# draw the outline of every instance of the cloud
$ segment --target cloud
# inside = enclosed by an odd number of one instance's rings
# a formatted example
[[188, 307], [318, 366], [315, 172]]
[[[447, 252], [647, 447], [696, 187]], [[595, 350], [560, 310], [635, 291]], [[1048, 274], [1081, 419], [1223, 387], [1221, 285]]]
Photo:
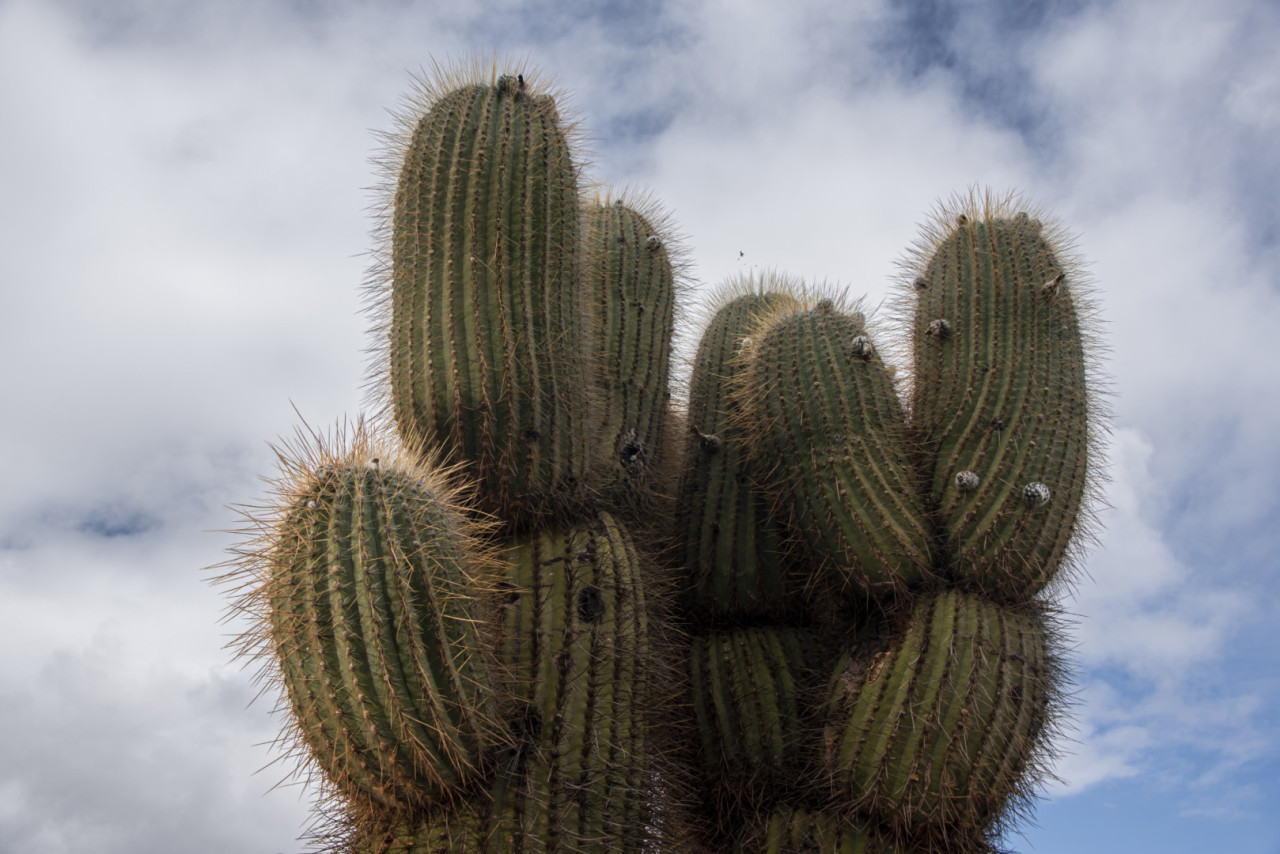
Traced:
[[654, 190], [688, 237], [702, 286], [749, 268], [776, 268], [882, 301], [901, 257], [935, 200], [974, 185], [1022, 189], [1076, 230], [1099, 289], [1117, 422], [1105, 537], [1074, 602], [1081, 682], [1077, 752], [1060, 766], [1065, 795], [1116, 784], [1176, 791], [1182, 812], [1231, 816], [1267, 804], [1277, 754], [1270, 720], [1280, 694], [1270, 627], [1280, 618], [1273, 594], [1280, 412], [1268, 344], [1280, 318], [1275, 97], [1277, 11], [1247, 0], [1045, 4], [906, 4], [887, 2], [520, 3], [314, 4], [11, 1], [0, 6], [0, 108], [4, 121], [0, 331], [5, 486], [0, 495], [0, 731], [24, 735], [0, 740], [0, 848], [36, 852], [173, 850], [273, 850], [292, 847], [308, 806], [295, 792], [264, 794], [279, 768], [254, 777], [276, 728], [246, 676], [227, 664], [216, 620], [224, 602], [198, 569], [221, 559], [233, 502], [254, 501], [273, 462], [265, 441], [293, 431], [296, 407], [317, 426], [360, 409], [365, 337], [357, 287], [368, 261], [374, 130], [384, 130], [414, 68], [469, 55], [518, 55], [555, 74], [594, 136], [592, 177]]
[[1115, 435], [1110, 508], [1104, 513], [1107, 546], [1090, 562], [1092, 580], [1082, 586], [1070, 609], [1079, 617], [1074, 632], [1076, 659], [1084, 674], [1077, 705], [1078, 718], [1067, 758], [1057, 770], [1065, 785], [1054, 794], [1073, 794], [1101, 782], [1143, 775], [1157, 784], [1194, 792], [1181, 806], [1203, 813], [1237, 800], [1243, 788], [1231, 780], [1241, 768], [1275, 750], [1274, 739], [1266, 731], [1258, 714], [1268, 701], [1258, 685], [1235, 681], [1239, 670], [1228, 658], [1238, 643], [1237, 628], [1263, 618], [1248, 591], [1225, 588], [1214, 577], [1180, 561], [1151, 519], [1158, 514], [1160, 487], [1151, 469], [1153, 446], [1133, 429], [1120, 429]]

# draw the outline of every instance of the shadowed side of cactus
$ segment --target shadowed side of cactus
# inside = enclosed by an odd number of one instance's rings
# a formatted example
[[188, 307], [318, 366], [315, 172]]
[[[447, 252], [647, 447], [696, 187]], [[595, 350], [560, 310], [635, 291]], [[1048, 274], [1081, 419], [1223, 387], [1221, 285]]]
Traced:
[[795, 582], [789, 581], [783, 556], [784, 528], [770, 511], [770, 500], [757, 485], [749, 434], [744, 434], [733, 415], [738, 404], [731, 396], [738, 367], [737, 358], [758, 317], [795, 303], [799, 286], [782, 276], [735, 279], [721, 289], [695, 357], [690, 385], [689, 428], [677, 501], [676, 517], [683, 548], [683, 564], [689, 576], [689, 601], [694, 619], [700, 623], [795, 609]]
[[726, 814], [761, 803], [773, 786], [784, 784], [798, 772], [803, 739], [804, 683], [816, 654], [816, 640], [808, 630], [766, 627], [707, 633], [693, 639], [689, 662], [692, 700], [702, 748], [702, 762], [714, 800], [731, 802], [717, 805], [717, 813]]
[[594, 368], [599, 374], [599, 441], [608, 449], [600, 464], [605, 467], [601, 487], [604, 503], [638, 513], [651, 510], [670, 486], [666, 481], [679, 450], [670, 411], [671, 344], [681, 260], [667, 217], [651, 199], [599, 189], [583, 203], [583, 271], [588, 283], [588, 294], [596, 307]]
[[507, 743], [495, 697], [494, 664], [483, 629], [493, 612], [489, 599], [498, 582], [492, 550], [480, 541], [487, 529], [462, 513], [460, 492], [433, 462], [390, 451], [358, 427], [354, 439], [334, 447], [306, 443], [281, 451], [282, 469], [275, 502], [255, 523], [258, 536], [243, 552], [238, 572], [248, 591], [239, 606], [260, 620], [260, 628], [242, 641], [249, 653], [266, 659], [268, 676], [281, 681], [292, 717], [290, 731], [299, 751], [325, 774], [333, 790], [359, 813], [411, 813], [434, 804], [454, 802], [481, 780], [490, 754]]
[[578, 259], [578, 169], [572, 157], [568, 131], [551, 97], [521, 75], [487, 73], [443, 82], [455, 87], [428, 92], [404, 139], [389, 231], [388, 347], [390, 408], [405, 441], [443, 448], [451, 461], [465, 461], [480, 484], [479, 505], [519, 530], [554, 517], [586, 499], [592, 452], [590, 338]]
[[929, 525], [908, 451], [905, 417], [890, 376], [867, 331], [862, 313], [839, 308], [828, 298], [763, 317], [751, 337], [755, 345], [741, 353], [738, 394], [743, 431], [753, 435], [755, 460], [778, 497], [778, 507], [819, 560], [818, 573], [841, 578], [844, 592], [877, 599], [904, 593], [930, 577]]
[[916, 250], [912, 278], [914, 362], [913, 429], [921, 445], [956, 581], [1010, 601], [1024, 600], [1042, 589], [1062, 566], [1070, 544], [1082, 540], [1080, 513], [1090, 490], [1098, 449], [1096, 395], [1086, 388], [1086, 368], [1096, 359], [1085, 331], [1089, 308], [1080, 266], [1072, 261], [1067, 240], [1018, 207], [1016, 199], [1000, 200], [989, 198], [952, 205]]

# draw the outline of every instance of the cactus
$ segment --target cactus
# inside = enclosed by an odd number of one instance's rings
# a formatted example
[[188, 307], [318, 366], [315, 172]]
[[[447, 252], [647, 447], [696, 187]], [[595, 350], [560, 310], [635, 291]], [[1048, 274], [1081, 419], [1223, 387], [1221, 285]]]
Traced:
[[290, 740], [322, 770], [333, 787], [361, 813], [405, 813], [454, 799], [481, 778], [487, 754], [507, 740], [498, 720], [492, 672], [497, 661], [480, 634], [487, 591], [498, 588], [498, 563], [485, 539], [491, 527], [465, 515], [466, 498], [430, 454], [410, 454], [390, 449], [360, 424], [352, 436], [312, 447], [298, 442], [280, 451], [284, 474], [276, 484], [277, 508], [254, 523], [259, 538], [242, 555], [255, 582], [240, 605], [259, 616], [261, 632], [244, 639], [251, 652], [269, 657], [268, 675], [284, 687], [293, 722]]
[[585, 296], [577, 252], [578, 186], [567, 130], [550, 95], [538, 92], [522, 74], [506, 74], [486, 85], [476, 82], [428, 95], [430, 106], [407, 133], [390, 223], [391, 307], [388, 385], [395, 421], [406, 439], [445, 449], [451, 460], [466, 462], [480, 485], [479, 506], [523, 528], [554, 516], [581, 499], [589, 469], [592, 434], [586, 319], [580, 309]]
[[742, 435], [750, 435], [763, 480], [780, 486], [779, 507], [787, 509], [791, 526], [801, 531], [830, 573], [842, 575], [846, 585], [877, 598], [920, 585], [929, 572], [929, 549], [923, 508], [908, 458], [905, 420], [889, 374], [866, 334], [864, 317], [860, 312], [840, 311], [826, 298], [807, 311], [793, 306], [759, 320], [753, 346], [738, 355], [744, 366], [740, 372]]
[[794, 589], [781, 554], [784, 534], [780, 521], [771, 514], [767, 498], [756, 486], [748, 444], [738, 439], [731, 414], [736, 404], [730, 395], [736, 368], [734, 357], [745, 345], [745, 332], [758, 316], [794, 302], [785, 278], [770, 276], [764, 284], [741, 279], [725, 288], [702, 337], [693, 368], [683, 469], [678, 493], [676, 519], [682, 527], [683, 565], [692, 578], [687, 591], [693, 609], [711, 619], [747, 616], [794, 607]]
[[847, 653], [838, 660], [828, 695], [825, 767], [832, 785], [868, 812], [887, 815], [909, 828], [926, 824], [981, 825], [1021, 789], [1028, 744], [1034, 744], [1043, 728], [1053, 678], [1044, 622], [1035, 612], [1018, 613], [954, 590], [919, 597], [905, 631], [869, 657]]
[[282, 686], [296, 751], [325, 781], [321, 848], [353, 854], [660, 851], [977, 852], [991, 850], [1028, 802], [1049, 758], [1063, 672], [1053, 596], [1078, 564], [1098, 468], [1100, 426], [1087, 295], [1065, 239], [1012, 198], [969, 196], [942, 209], [909, 260], [900, 309], [907, 331], [892, 340], [854, 305], [776, 273], [730, 280], [713, 300], [691, 368], [687, 411], [671, 407], [672, 341], [685, 264], [667, 217], [645, 196], [579, 191], [573, 127], [536, 74], [474, 66], [425, 85], [391, 151], [382, 265], [373, 283], [383, 420], [346, 442], [304, 442], [281, 456], [284, 471], [268, 509], [251, 513], [253, 534], [224, 578], [243, 586], [236, 604], [258, 622], [242, 644]]
[[608, 503], [638, 511], [653, 508], [665, 488], [671, 463], [678, 458], [673, 448], [674, 426], [669, 413], [671, 348], [680, 261], [679, 249], [662, 236], [671, 231], [660, 208], [653, 201], [624, 193], [617, 195], [599, 188], [584, 202], [582, 255], [591, 296], [598, 301], [594, 360], [599, 382], [599, 435], [611, 461], [604, 466], [606, 482], [601, 486]]

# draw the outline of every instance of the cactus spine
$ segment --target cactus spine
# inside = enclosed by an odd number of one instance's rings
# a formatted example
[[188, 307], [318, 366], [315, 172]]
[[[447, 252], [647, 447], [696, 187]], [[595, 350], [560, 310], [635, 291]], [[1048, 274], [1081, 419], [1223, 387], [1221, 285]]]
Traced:
[[920, 243], [909, 278], [910, 378], [904, 398], [863, 313], [778, 274], [738, 278], [723, 288], [695, 354], [684, 424], [669, 409], [673, 320], [682, 264], [664, 217], [650, 201], [579, 193], [569, 125], [532, 75], [475, 70], [427, 87], [396, 148], [379, 303], [385, 356], [378, 369], [399, 451], [359, 431], [349, 448], [284, 455], [285, 478], [228, 578], [246, 585], [238, 605], [260, 621], [243, 643], [284, 686], [299, 751], [322, 773], [344, 819], [322, 842], [346, 854], [665, 851], [988, 852], [1038, 779], [1054, 717], [1059, 675], [1049, 584], [1077, 557], [1099, 455], [1085, 294], [1061, 238], [1010, 200], [962, 199]]

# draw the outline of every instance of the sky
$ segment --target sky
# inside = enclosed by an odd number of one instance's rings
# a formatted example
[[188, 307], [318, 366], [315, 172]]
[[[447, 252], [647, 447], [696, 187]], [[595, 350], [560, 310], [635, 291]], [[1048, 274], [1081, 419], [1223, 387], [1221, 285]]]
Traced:
[[1035, 816], [1009, 844], [1021, 852], [1280, 852], [1280, 600], [1280, 368], [1272, 350], [1280, 318], [1280, 7], [1269, 0], [1113, 0], [1106, 2], [791, 0], [375, 2], [0, 0], [0, 718], [0, 853], [300, 851], [312, 797], [269, 746], [281, 723], [225, 643], [245, 626], [223, 620], [228, 596], [209, 582], [239, 520], [229, 506], [260, 501], [275, 463], [270, 445], [306, 422], [323, 427], [364, 411], [368, 317], [361, 312], [379, 177], [374, 161], [417, 72], [471, 57], [514, 57], [556, 79], [584, 130], [589, 178], [653, 193], [683, 234], [695, 304], [726, 278], [754, 270], [779, 270], [880, 304], [892, 294], [901, 259], [939, 202], [975, 186], [1022, 193], [1073, 232], [1096, 291], [1112, 415], [1102, 533], [1068, 607], [1076, 675], [1072, 724]]

